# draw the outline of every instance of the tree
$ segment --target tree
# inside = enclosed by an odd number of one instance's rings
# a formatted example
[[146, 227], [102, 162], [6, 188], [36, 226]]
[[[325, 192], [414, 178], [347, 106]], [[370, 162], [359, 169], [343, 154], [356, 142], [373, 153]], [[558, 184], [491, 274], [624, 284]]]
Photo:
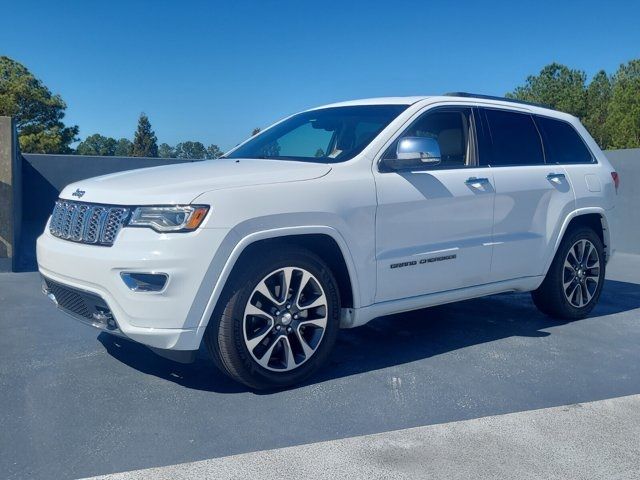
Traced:
[[257, 128], [254, 128], [251, 134], [251, 136], [254, 136], [258, 134], [259, 132], [260, 134], [261, 128], [259, 127], [255, 127]]
[[62, 120], [65, 114], [66, 104], [59, 95], [55, 95], [23, 65], [5, 56], [0, 56], [0, 115], [13, 116], [16, 122], [21, 150], [25, 152], [38, 153], [67, 153], [71, 152], [70, 144], [77, 140], [76, 136], [79, 130], [77, 126], [65, 126]]
[[132, 152], [132, 156], [137, 157], [158, 157], [158, 152], [157, 139], [147, 116], [143, 113], [141, 113], [139, 119], [137, 130], [134, 137]]
[[607, 120], [607, 129], [611, 137], [611, 148], [635, 148], [640, 147], [640, 59], [636, 59], [620, 66], [613, 78], [613, 83], [611, 99]]
[[206, 152], [206, 158], [209, 159], [216, 159], [221, 157], [224, 153], [217, 145], [213, 144], [212, 144], [207, 147]]
[[281, 147], [277, 141], [273, 141], [263, 146], [260, 150], [260, 155], [267, 157], [276, 157], [280, 155]]
[[164, 158], [176, 158], [176, 152], [175, 148], [170, 145], [166, 143], [161, 143], [158, 150], [159, 157]]
[[585, 88], [586, 76], [585, 72], [568, 68], [569, 67], [557, 63], [553, 63], [544, 67], [537, 76], [528, 76], [524, 86], [519, 86], [512, 92], [507, 94], [507, 97], [532, 102], [545, 104], [555, 109], [569, 113], [581, 118], [585, 117], [586, 109], [586, 92]]
[[596, 141], [603, 149], [610, 145], [610, 137], [606, 123], [607, 119], [612, 90], [611, 80], [605, 71], [602, 70], [593, 77], [586, 90], [586, 110], [585, 117], [582, 119], [585, 126]]
[[201, 142], [195, 141], [187, 141], [176, 144], [176, 148], [166, 143], [162, 143], [159, 147], [159, 156], [163, 158], [203, 159], [215, 159], [221, 157], [224, 153], [217, 145], [212, 144], [205, 148]]
[[176, 156], [177, 158], [192, 159], [202, 159], [206, 158], [207, 150], [201, 142], [195, 141], [185, 141], [177, 144], [175, 148]]
[[546, 104], [553, 108], [570, 113], [578, 117], [589, 131], [601, 148], [627, 148], [640, 146], [640, 60], [633, 60], [621, 66], [612, 78], [604, 71], [599, 71], [587, 86], [585, 73], [556, 63], [551, 64], [543, 68], [538, 76], [528, 76], [526, 83], [507, 95], [509, 97]]
[[114, 156], [117, 145], [117, 141], [114, 138], [106, 137], [96, 133], [88, 137], [77, 146], [76, 153], [80, 155]]
[[116, 147], [114, 153], [115, 156], [131, 156], [133, 148], [133, 143], [126, 138], [120, 138], [117, 142]]

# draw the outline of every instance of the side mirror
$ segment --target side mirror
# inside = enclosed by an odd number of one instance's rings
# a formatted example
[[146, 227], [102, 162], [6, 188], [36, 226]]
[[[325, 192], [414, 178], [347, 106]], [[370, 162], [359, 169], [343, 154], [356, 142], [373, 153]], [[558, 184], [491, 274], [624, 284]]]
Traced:
[[441, 154], [439, 145], [436, 139], [428, 137], [401, 137], [398, 142], [396, 153], [397, 159], [401, 161], [419, 161], [426, 165], [435, 166], [441, 162]]

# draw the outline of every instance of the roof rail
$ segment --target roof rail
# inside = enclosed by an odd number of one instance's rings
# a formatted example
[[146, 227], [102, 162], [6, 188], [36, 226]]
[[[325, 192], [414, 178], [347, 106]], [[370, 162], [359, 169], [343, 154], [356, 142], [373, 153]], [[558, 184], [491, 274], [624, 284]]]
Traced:
[[461, 97], [482, 99], [503, 101], [506, 102], [535, 106], [550, 109], [552, 109], [552, 107], [546, 104], [538, 103], [515, 99], [504, 97], [495, 96], [479, 94], [475, 94], [467, 92], [449, 92], [444, 94], [444, 96], [448, 96]]

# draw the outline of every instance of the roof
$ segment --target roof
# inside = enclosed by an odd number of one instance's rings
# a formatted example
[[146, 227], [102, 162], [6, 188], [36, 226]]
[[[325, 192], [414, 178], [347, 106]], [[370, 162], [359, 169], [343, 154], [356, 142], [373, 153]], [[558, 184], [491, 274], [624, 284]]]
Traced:
[[451, 93], [446, 93], [442, 96], [451, 97], [456, 97], [469, 98], [477, 100], [489, 100], [526, 105], [539, 107], [548, 109], [552, 109], [549, 105], [540, 103], [533, 102], [522, 100], [515, 98], [495, 96], [482, 94], [478, 94], [466, 92], [449, 92]]
[[406, 97], [383, 97], [362, 99], [339, 102], [316, 107], [318, 109], [322, 108], [350, 106], [367, 105], [409, 105], [430, 97], [424, 96], [408, 96]]
[[479, 105], [491, 105], [515, 108], [527, 111], [534, 113], [550, 115], [567, 119], [573, 117], [569, 114], [556, 110], [544, 105], [521, 101], [514, 99], [462, 92], [454, 92], [441, 95], [427, 96], [385, 97], [363, 99], [348, 101], [334, 103], [313, 108], [313, 110], [331, 107], [337, 107], [363, 105], [411, 105], [417, 102], [428, 100], [435, 102], [459, 101], [470, 102]]

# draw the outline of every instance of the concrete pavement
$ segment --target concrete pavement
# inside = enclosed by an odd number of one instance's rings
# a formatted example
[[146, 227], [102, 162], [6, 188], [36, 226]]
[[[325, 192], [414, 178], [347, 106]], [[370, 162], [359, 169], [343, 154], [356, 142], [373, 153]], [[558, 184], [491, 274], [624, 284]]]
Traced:
[[91, 480], [186, 480], [194, 478], [224, 480], [253, 478], [265, 480], [330, 479], [393, 479], [397, 480], [422, 478], [491, 480], [496, 479], [539, 479], [630, 480], [640, 478], [640, 395], [626, 397], [428, 426], [332, 441], [227, 457], [171, 466], [96, 477]]

